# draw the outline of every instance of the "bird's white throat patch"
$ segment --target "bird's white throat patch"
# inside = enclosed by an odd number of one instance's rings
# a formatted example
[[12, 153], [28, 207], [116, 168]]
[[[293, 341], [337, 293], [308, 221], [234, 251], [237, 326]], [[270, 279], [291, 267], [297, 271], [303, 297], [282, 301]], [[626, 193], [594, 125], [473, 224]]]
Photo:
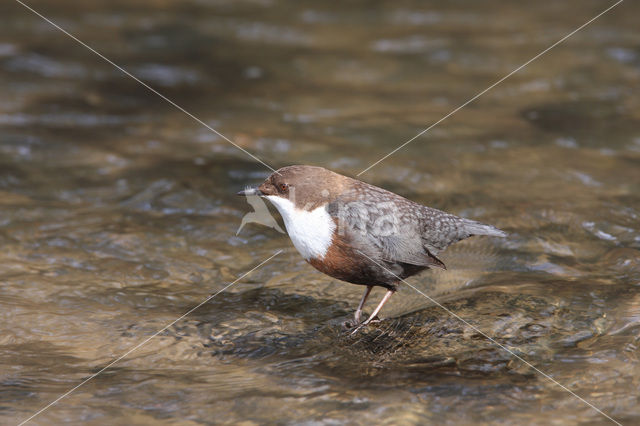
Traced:
[[294, 204], [289, 200], [278, 196], [271, 195], [265, 197], [274, 204], [283, 218], [289, 236], [295, 247], [306, 260], [313, 258], [323, 259], [332, 242], [332, 238], [336, 225], [327, 211], [326, 206], [322, 206], [310, 211], [296, 208]]

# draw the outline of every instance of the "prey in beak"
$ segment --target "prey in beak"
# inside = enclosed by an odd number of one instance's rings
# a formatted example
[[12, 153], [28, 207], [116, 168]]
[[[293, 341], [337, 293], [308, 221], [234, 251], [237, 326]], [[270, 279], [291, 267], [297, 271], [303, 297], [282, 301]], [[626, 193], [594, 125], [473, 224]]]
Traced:
[[257, 223], [272, 228], [281, 233], [285, 232], [279, 225], [269, 211], [263, 199], [257, 197], [263, 197], [268, 196], [259, 188], [254, 188], [248, 187], [243, 190], [238, 192], [237, 195], [246, 197], [247, 202], [253, 207], [254, 211], [247, 213], [243, 216], [241, 224], [236, 233], [237, 236], [247, 223]]

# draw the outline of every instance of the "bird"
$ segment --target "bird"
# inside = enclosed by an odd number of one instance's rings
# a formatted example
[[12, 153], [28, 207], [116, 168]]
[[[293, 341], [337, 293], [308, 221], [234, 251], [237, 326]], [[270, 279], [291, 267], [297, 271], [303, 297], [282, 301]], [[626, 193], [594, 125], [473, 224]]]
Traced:
[[[355, 325], [359, 328], [370, 323], [397, 289], [401, 281], [426, 269], [438, 268], [446, 269], [445, 264], [436, 256], [451, 244], [475, 235], [506, 237], [506, 233], [496, 227], [419, 204], [390, 191], [321, 167], [306, 165], [292, 165], [278, 169], [257, 187], [249, 187], [237, 194], [245, 196], [256, 195], [266, 199], [273, 204], [280, 214], [292, 243], [305, 260], [316, 269], [338, 280], [365, 286], [365, 291], [354, 314]], [[363, 308], [372, 290], [376, 286], [386, 288], [386, 293], [366, 321], [361, 322]]]

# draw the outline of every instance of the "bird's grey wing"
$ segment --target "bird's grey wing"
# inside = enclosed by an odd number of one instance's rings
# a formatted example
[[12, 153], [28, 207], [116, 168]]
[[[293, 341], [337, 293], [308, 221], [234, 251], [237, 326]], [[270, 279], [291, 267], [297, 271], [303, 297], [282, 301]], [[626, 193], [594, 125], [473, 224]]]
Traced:
[[379, 198], [370, 192], [367, 197], [340, 199], [329, 204], [328, 210], [331, 216], [337, 219], [338, 232], [355, 246], [362, 247], [366, 255], [379, 260], [394, 263], [404, 263], [428, 267], [436, 267], [446, 269], [445, 264], [434, 256], [425, 246], [420, 229], [421, 223], [415, 209], [420, 206], [399, 196], [394, 196], [390, 201], [388, 193]]

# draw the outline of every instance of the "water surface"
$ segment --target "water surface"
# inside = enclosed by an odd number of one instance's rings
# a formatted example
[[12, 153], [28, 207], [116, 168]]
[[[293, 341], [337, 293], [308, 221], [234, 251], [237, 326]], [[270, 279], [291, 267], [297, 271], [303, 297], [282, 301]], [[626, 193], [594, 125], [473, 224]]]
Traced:
[[[343, 326], [358, 303], [363, 287], [338, 282], [315, 271], [301, 259], [284, 234], [253, 224], [235, 233], [250, 205], [234, 194], [245, 185], [259, 183], [270, 171], [16, 3], [0, 5], [0, 324], [0, 423], [19, 423], [280, 249], [284, 252], [34, 419], [32, 424], [387, 423], [607, 424], [606, 418], [410, 288], [404, 286], [383, 311], [384, 320], [351, 338]], [[427, 205], [496, 225], [510, 233], [507, 239], [475, 238], [451, 247], [442, 257], [449, 271], [431, 271], [410, 279], [411, 284], [623, 424], [639, 422], [640, 268], [640, 39], [637, 3], [627, 1], [360, 177]], [[95, 1], [87, 3], [42, 0], [32, 6], [272, 166], [301, 163], [323, 166], [353, 176], [607, 7], [604, 1], [540, 2], [514, 5], [503, 2], [355, 2], [333, 7], [312, 2], [258, 1]]]

